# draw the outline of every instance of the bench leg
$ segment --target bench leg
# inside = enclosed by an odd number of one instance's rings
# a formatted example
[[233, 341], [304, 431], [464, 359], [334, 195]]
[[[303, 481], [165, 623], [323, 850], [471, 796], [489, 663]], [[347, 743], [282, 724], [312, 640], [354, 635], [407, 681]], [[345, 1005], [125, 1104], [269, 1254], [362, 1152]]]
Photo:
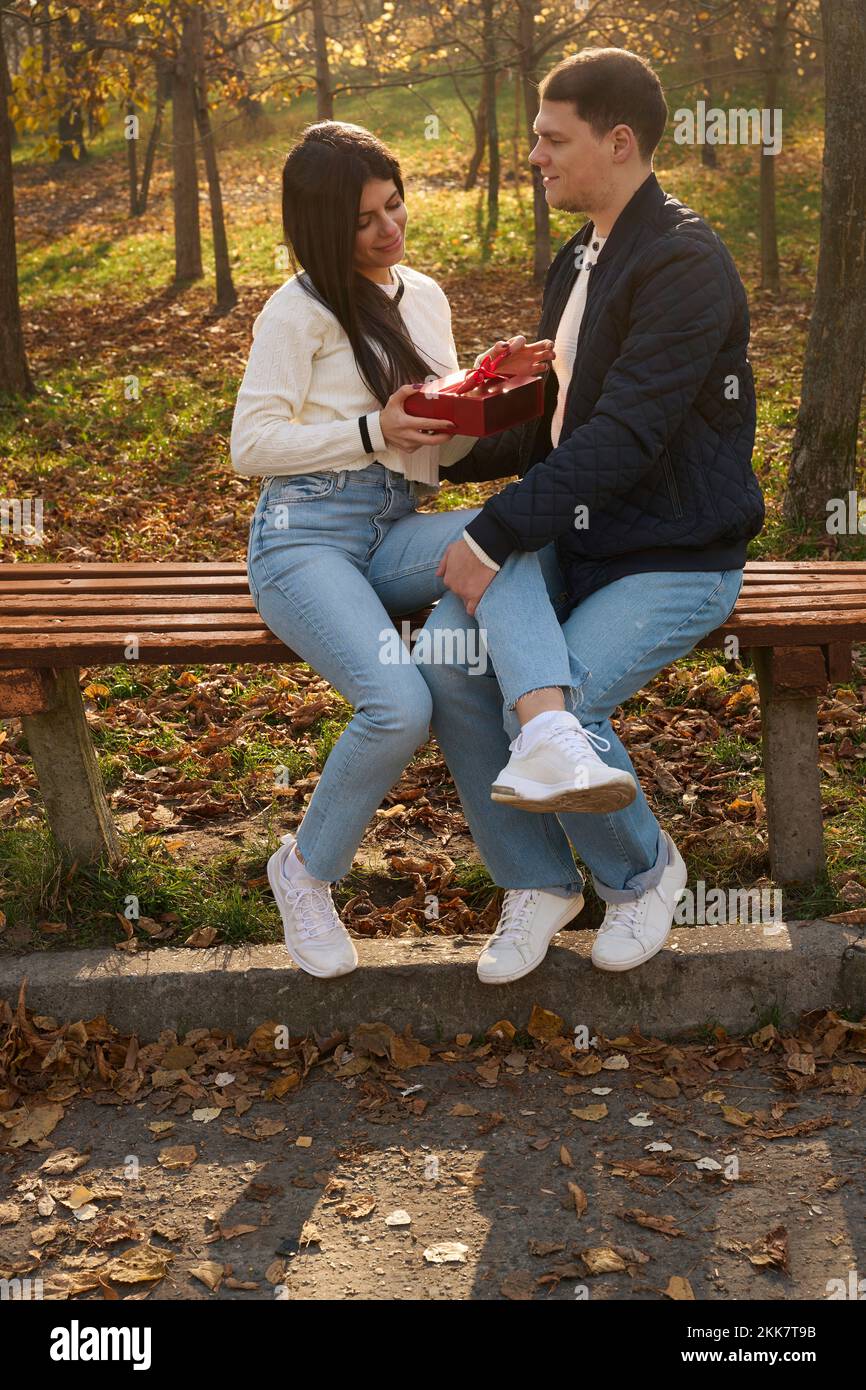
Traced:
[[771, 874], [776, 883], [809, 882], [822, 875], [825, 861], [817, 732], [817, 697], [827, 689], [826, 666], [821, 648], [755, 648], [752, 653], [761, 696], [762, 733]]
[[70, 859], [85, 863], [101, 858], [116, 859], [120, 854], [119, 840], [104, 793], [100, 773], [87, 726], [76, 669], [52, 671], [49, 682], [51, 708], [45, 712], [22, 716], [22, 724], [38, 777], [49, 824], [59, 848]]

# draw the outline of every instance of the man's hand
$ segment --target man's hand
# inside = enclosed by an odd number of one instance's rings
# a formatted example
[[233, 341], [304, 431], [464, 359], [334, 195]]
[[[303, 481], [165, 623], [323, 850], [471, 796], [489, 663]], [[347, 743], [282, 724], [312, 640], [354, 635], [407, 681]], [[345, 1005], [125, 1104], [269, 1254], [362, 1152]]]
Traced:
[[447, 588], [456, 594], [463, 602], [469, 616], [474, 615], [478, 603], [489, 585], [496, 578], [496, 572], [478, 558], [464, 540], [460, 539], [449, 545], [436, 571], [437, 576], [442, 577]]
[[525, 335], [516, 335], [507, 340], [500, 340], [484, 353], [477, 357], [473, 365], [476, 369], [484, 356], [492, 357], [507, 346], [509, 350], [508, 355], [500, 362], [496, 369], [498, 374], [507, 376], [530, 375], [542, 376], [546, 373], [555, 358], [554, 342], [550, 339], [527, 343]]

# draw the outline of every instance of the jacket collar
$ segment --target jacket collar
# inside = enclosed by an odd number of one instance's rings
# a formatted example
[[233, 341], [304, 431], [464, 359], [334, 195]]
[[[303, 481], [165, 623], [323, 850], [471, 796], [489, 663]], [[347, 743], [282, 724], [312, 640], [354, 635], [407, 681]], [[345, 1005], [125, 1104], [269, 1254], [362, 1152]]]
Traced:
[[[631, 242], [640, 226], [651, 218], [663, 204], [666, 196], [655, 175], [651, 172], [621, 211], [599, 254], [597, 264], [601, 265], [614, 257], [621, 248]], [[572, 252], [577, 245], [589, 243], [595, 230], [594, 223], [588, 219], [563, 248], [561, 253]]]
[[[620, 213], [598, 256], [596, 274], [602, 274], [604, 269], [621, 251], [630, 247], [636, 239], [642, 226], [651, 219], [664, 203], [666, 196], [654, 173], [650, 173]], [[594, 223], [589, 219], [560, 250], [551, 266], [550, 301], [542, 317], [540, 330], [550, 337], [558, 323], [577, 276], [574, 251], [577, 246], [588, 244], [594, 231]]]
[[652, 218], [665, 201], [665, 194], [652, 171], [634, 193], [617, 218], [598, 256], [599, 265], [612, 258], [622, 249], [633, 241], [641, 226]]

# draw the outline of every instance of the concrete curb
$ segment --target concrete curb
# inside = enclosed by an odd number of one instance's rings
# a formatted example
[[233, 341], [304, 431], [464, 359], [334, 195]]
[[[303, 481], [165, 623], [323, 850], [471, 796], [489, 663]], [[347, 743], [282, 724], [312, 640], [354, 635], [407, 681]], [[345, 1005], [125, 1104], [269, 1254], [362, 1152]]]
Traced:
[[540, 968], [512, 986], [482, 986], [474, 972], [481, 938], [357, 941], [360, 967], [348, 977], [319, 981], [289, 963], [282, 945], [200, 950], [164, 948], [136, 956], [108, 949], [0, 956], [0, 994], [14, 1007], [22, 979], [27, 978], [26, 1003], [36, 1012], [68, 1021], [104, 1014], [118, 1030], [151, 1042], [165, 1028], [180, 1033], [200, 1025], [227, 1030], [243, 1041], [260, 1023], [273, 1018], [294, 1035], [348, 1030], [363, 1021], [385, 1021], [398, 1032], [410, 1024], [416, 1036], [428, 1041], [451, 1038], [457, 1031], [482, 1032], [502, 1017], [522, 1028], [535, 1002], [563, 1016], [569, 1029], [580, 1023], [611, 1038], [638, 1024], [643, 1034], [669, 1038], [710, 1023], [720, 1023], [731, 1033], [748, 1032], [775, 1006], [786, 1025], [811, 1008], [832, 1007], [866, 1013], [866, 932], [819, 920], [778, 924], [782, 930], [757, 924], [676, 929], [664, 951], [637, 970], [615, 975], [594, 969], [589, 958], [594, 932], [563, 933]]

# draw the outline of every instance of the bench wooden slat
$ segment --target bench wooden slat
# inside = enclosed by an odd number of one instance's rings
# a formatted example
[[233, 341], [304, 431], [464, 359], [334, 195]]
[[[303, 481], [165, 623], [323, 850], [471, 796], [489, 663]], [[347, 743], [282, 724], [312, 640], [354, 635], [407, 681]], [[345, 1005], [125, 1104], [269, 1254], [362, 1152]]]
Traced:
[[813, 571], [819, 568], [822, 574], [825, 570], [831, 573], [852, 571], [866, 573], [866, 560], [812, 560], [748, 560], [745, 573], [751, 573], [793, 571], [797, 573]]
[[857, 613], [821, 614], [821, 626], [804, 626], [802, 616], [783, 618], [754, 616], [745, 620], [736, 620], [732, 617], [724, 627], [717, 629], [697, 644], [700, 648], [715, 648], [723, 646], [726, 637], [736, 635], [744, 647], [800, 646], [823, 646], [844, 641], [854, 642], [866, 638], [866, 608]]
[[[4, 576], [25, 582], [29, 576], [42, 579], [75, 575], [99, 577], [117, 576], [126, 578], [159, 573], [179, 575], [218, 574], [241, 575], [245, 573], [245, 561], [184, 561], [167, 559], [148, 561], [94, 561], [44, 562], [14, 561], [0, 564]], [[848, 574], [853, 573], [866, 574], [866, 560], [748, 560], [746, 567], [746, 581], [751, 576], [772, 576], [774, 580], [787, 575], [797, 577], [820, 570], [821, 575]]]
[[5, 579], [26, 584], [30, 578], [41, 579], [66, 578], [77, 573], [83, 577], [104, 578], [112, 577], [129, 578], [158, 574], [182, 577], [186, 575], [208, 574], [219, 575], [236, 575], [245, 573], [245, 563], [236, 561], [189, 562], [166, 560], [141, 562], [128, 561], [108, 562], [30, 563], [26, 561], [0, 564], [0, 571]]
[[[166, 592], [196, 592], [225, 593], [249, 591], [246, 574], [241, 572], [235, 575], [191, 575], [180, 578], [162, 577], [155, 575], [137, 578], [61, 579], [36, 580], [25, 589], [27, 593], [120, 593], [140, 594]], [[23, 591], [20, 585], [5, 578], [0, 566], [0, 595], [20, 595]]]
[[774, 581], [755, 581], [743, 584], [739, 597], [775, 597], [786, 602], [795, 600], [799, 597], [806, 599], [813, 594], [858, 593], [863, 594], [866, 590], [866, 578], [854, 576], [850, 577], [839, 577], [816, 581], [807, 586], [800, 582], [796, 585], [781, 584]]
[[741, 594], [736, 606], [737, 619], [741, 621], [750, 614], [772, 612], [802, 619], [812, 614], [821, 615], [825, 612], [840, 612], [859, 611], [866, 607], [866, 587], [857, 593], [826, 594], [804, 596], [800, 602], [792, 598], [783, 600], [773, 597], [755, 597], [750, 593], [746, 595]]
[[[215, 629], [207, 631], [181, 630], [167, 632], [137, 631], [138, 653], [137, 662], [147, 664], [208, 664], [272, 662], [291, 663], [300, 659], [263, 626], [259, 630]], [[122, 663], [124, 651], [129, 644], [130, 631], [121, 630], [98, 634], [65, 634], [59, 645], [56, 635], [21, 634], [8, 636], [0, 653], [0, 672], [3, 666], [17, 667], [28, 665], [63, 668]]]
[[[238, 611], [255, 612], [251, 595], [248, 591], [228, 594], [221, 592], [134, 594], [64, 592], [29, 594], [0, 595], [0, 620], [23, 615], [49, 614], [58, 616], [108, 613], [135, 616], [148, 613], [197, 612], [205, 613]], [[736, 608], [737, 617], [753, 612], [774, 611], [780, 614], [800, 614], [805, 616], [822, 610], [837, 611], [862, 607], [866, 593], [864, 586], [849, 585], [842, 589], [824, 585], [811, 595], [778, 595], [762, 587], [742, 589]]]
[[[46, 614], [30, 616], [11, 616], [3, 618], [3, 633], [58, 633], [66, 642], [75, 634], [86, 636], [94, 632], [118, 631], [118, 618], [117, 614], [102, 614], [56, 616]], [[138, 625], [153, 631], [161, 631], [173, 628], [191, 631], [201, 629], [206, 641], [207, 629], [261, 629], [263, 625], [260, 616], [253, 610], [248, 613], [209, 612], [205, 613], [187, 613], [182, 611], [159, 614], [148, 613], [144, 622]], [[136, 621], [132, 616], [128, 631], [136, 632]]]
[[0, 620], [15, 616], [34, 614], [76, 615], [103, 613], [130, 614], [186, 611], [191, 613], [206, 612], [255, 611], [251, 595], [247, 594], [175, 594], [136, 596], [71, 594], [6, 596], [0, 597]]

